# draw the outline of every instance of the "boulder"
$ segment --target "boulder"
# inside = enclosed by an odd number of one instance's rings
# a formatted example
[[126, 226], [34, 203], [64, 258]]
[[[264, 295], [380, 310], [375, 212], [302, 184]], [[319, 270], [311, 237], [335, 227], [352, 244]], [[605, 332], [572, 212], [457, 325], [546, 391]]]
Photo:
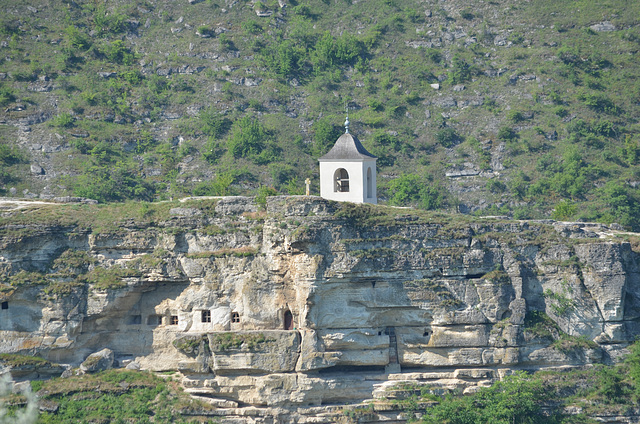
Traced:
[[84, 373], [92, 373], [107, 370], [113, 368], [114, 360], [114, 352], [107, 348], [105, 348], [88, 356], [85, 360], [80, 366], [80, 370]]

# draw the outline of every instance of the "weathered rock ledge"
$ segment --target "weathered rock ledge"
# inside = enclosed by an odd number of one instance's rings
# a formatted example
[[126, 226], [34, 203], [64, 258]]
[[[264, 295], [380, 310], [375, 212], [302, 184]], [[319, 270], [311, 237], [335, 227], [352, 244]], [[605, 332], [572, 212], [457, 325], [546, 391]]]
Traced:
[[[514, 370], [574, 367], [617, 361], [640, 331], [640, 259], [620, 232], [599, 224], [512, 221], [449, 216], [390, 208], [340, 204], [313, 197], [269, 197], [265, 211], [251, 198], [233, 197], [189, 202], [168, 207], [165, 219], [153, 222], [135, 217], [119, 216], [116, 229], [105, 231], [68, 221], [36, 224], [23, 223], [31, 208], [4, 212], [0, 236], [0, 269], [5, 283], [0, 288], [0, 350], [4, 353], [37, 354], [53, 362], [77, 365], [91, 353], [109, 347], [120, 364], [134, 362], [150, 370], [180, 370], [184, 388], [218, 407], [213, 414], [239, 417], [248, 422], [333, 422], [342, 405], [387, 397], [391, 389], [403, 381], [471, 392]], [[96, 205], [40, 205], [33, 208], [56, 208], [57, 214], [82, 214]], [[401, 421], [392, 405], [378, 402], [374, 414]]]

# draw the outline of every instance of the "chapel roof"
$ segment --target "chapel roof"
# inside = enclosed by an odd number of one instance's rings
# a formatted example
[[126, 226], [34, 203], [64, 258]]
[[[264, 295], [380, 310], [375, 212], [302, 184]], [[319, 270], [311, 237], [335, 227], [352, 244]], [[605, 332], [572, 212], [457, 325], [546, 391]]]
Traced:
[[326, 154], [318, 159], [321, 160], [330, 160], [357, 159], [376, 159], [376, 157], [369, 153], [357, 138], [348, 132], [346, 132], [340, 136], [331, 150]]

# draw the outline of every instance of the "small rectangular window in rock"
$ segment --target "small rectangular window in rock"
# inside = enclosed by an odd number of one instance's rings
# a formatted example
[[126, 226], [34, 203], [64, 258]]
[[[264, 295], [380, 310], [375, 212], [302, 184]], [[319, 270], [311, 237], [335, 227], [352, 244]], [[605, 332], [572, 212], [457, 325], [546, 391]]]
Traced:
[[171, 316], [170, 319], [170, 325], [178, 325], [178, 316]]
[[239, 313], [235, 312], [232, 312], [231, 317], [231, 322], [234, 323], [239, 323], [240, 321], [240, 317]]
[[156, 315], [150, 315], [147, 320], [147, 325], [155, 326], [160, 325], [162, 325], [162, 316]]
[[141, 315], [132, 315], [128, 317], [127, 323], [130, 325], [137, 325], [141, 324]]
[[7, 310], [9, 306], [7, 301], [1, 303], [1, 309], [3, 310]]
[[211, 311], [209, 310], [205, 310], [201, 311], [201, 322], [206, 323], [210, 323], [211, 321]]

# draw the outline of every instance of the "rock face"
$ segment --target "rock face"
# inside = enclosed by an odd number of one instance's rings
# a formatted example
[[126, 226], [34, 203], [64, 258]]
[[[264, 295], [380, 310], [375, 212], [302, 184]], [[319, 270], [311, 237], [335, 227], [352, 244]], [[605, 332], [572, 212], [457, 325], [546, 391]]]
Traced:
[[452, 389], [467, 389], [488, 384], [513, 369], [537, 369], [615, 362], [639, 333], [640, 285], [639, 255], [610, 228], [595, 224], [503, 221], [496, 219], [468, 220], [462, 216], [446, 217], [400, 209], [336, 203], [313, 197], [269, 197], [265, 212], [250, 198], [232, 197], [171, 208], [168, 219], [145, 226], [123, 217], [121, 230], [107, 232], [70, 226], [4, 226], [0, 243], [0, 266], [7, 277], [1, 289], [0, 331], [2, 352], [37, 354], [51, 361], [78, 364], [89, 354], [105, 347], [112, 350], [117, 361], [134, 362], [149, 370], [180, 370], [187, 391], [218, 400], [228, 416], [243, 415], [237, 405], [285, 408], [293, 422], [319, 405], [360, 402], [379, 395], [390, 384], [405, 380]]

